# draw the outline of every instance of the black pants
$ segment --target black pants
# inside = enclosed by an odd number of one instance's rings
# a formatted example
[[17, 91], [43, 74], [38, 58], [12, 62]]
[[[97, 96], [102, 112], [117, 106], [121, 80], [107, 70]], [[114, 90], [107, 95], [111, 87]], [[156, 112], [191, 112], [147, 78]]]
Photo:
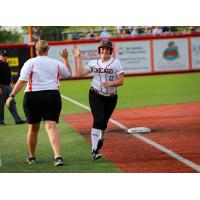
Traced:
[[[4, 123], [4, 109], [6, 101], [9, 96], [10, 92], [11, 94], [12, 88], [10, 85], [6, 85], [0, 84], [1, 93], [0, 94], [0, 123]], [[17, 109], [16, 105], [16, 101], [13, 99], [11, 102], [9, 109], [10, 112], [15, 120], [15, 123], [20, 122], [22, 120], [19, 115]]]
[[96, 93], [95, 91], [91, 90], [89, 90], [89, 102], [93, 117], [93, 128], [97, 129], [104, 130], [107, 128], [107, 124], [116, 106], [118, 96], [116, 95], [108, 97], [106, 97]]

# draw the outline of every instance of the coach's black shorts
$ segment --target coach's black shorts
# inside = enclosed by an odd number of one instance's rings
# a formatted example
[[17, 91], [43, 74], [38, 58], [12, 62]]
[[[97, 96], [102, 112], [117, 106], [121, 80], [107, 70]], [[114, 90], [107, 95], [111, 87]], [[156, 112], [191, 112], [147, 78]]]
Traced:
[[44, 91], [25, 92], [23, 103], [23, 108], [27, 119], [27, 123], [30, 124], [34, 124], [39, 122], [43, 120], [44, 122], [45, 120], [56, 121], [58, 124], [62, 105], [60, 93], [58, 90], [46, 90]]

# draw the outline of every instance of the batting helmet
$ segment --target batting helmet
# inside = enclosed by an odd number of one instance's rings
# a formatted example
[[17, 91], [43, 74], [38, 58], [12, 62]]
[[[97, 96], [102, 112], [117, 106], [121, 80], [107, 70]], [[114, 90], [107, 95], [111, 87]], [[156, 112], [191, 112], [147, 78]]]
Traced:
[[106, 39], [102, 39], [99, 44], [98, 47], [98, 51], [100, 54], [100, 48], [103, 47], [109, 47], [110, 49], [110, 54], [112, 54], [113, 46], [112, 47], [112, 42], [110, 40]]

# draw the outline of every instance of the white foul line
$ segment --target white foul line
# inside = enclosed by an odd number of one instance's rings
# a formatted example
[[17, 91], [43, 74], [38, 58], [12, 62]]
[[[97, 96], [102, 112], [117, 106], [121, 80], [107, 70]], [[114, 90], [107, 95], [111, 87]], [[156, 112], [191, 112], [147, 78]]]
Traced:
[[[179, 155], [172, 151], [166, 148], [162, 145], [159, 144], [143, 136], [144, 135], [136, 134], [135, 133], [131, 135], [143, 141], [148, 144], [152, 145], [153, 146], [159, 150], [165, 153], [181, 162], [193, 169], [197, 171], [198, 172], [200, 172], [200, 166]], [[90, 111], [91, 109], [89, 107], [82, 104], [70, 98], [63, 95], [61, 95], [63, 99], [65, 99], [85, 109]], [[127, 127], [120, 123], [115, 120], [111, 119], [109, 121], [122, 129], [126, 131], [128, 131], [128, 127]]]
[[72, 99], [61, 94], [61, 97], [79, 106], [83, 108], [85, 108], [85, 109], [90, 111], [91, 109], [87, 106], [85, 106], [85, 105], [78, 102]]

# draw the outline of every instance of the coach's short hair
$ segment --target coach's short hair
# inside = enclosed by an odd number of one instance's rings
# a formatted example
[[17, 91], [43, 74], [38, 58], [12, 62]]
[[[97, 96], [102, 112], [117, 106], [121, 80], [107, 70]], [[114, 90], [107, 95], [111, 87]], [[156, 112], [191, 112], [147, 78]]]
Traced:
[[38, 40], [35, 46], [36, 51], [37, 55], [39, 53], [41, 53], [45, 52], [49, 50], [49, 47], [47, 41], [43, 40]]

